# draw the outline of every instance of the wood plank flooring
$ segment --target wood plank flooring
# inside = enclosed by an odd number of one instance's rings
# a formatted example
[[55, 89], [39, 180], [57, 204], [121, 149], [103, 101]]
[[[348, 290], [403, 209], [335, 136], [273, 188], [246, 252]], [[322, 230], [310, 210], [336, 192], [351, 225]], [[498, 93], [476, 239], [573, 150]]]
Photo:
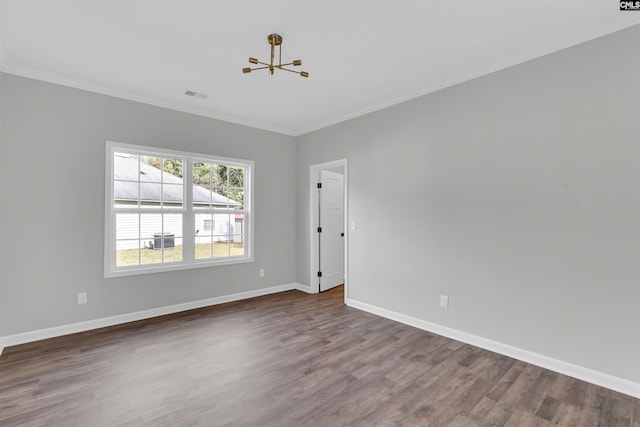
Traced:
[[640, 400], [559, 374], [344, 306], [341, 287], [317, 296], [291, 291], [7, 348], [0, 358], [0, 426], [324, 426], [621, 426], [640, 427]]

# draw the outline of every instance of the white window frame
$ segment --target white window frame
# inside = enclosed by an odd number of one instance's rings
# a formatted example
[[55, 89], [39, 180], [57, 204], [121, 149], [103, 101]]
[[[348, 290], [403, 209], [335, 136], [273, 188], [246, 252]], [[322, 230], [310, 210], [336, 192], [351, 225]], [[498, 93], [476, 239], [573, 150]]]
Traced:
[[[128, 144], [110, 141], [106, 141], [105, 182], [105, 215], [104, 274], [105, 278], [117, 277], [198, 268], [204, 268], [214, 266], [253, 262], [253, 194], [254, 182], [253, 178], [254, 162], [249, 160], [231, 158], [146, 146]], [[184, 160], [183, 171], [183, 209], [179, 211], [184, 215], [182, 225], [183, 257], [182, 261], [163, 264], [150, 264], [116, 267], [116, 213], [122, 211], [114, 207], [114, 167], [113, 160], [115, 152], [121, 152], [156, 157], [165, 157], [178, 158]], [[192, 163], [201, 161], [232, 166], [245, 167], [244, 186], [244, 255], [205, 259], [195, 259], [195, 214], [192, 201]]]

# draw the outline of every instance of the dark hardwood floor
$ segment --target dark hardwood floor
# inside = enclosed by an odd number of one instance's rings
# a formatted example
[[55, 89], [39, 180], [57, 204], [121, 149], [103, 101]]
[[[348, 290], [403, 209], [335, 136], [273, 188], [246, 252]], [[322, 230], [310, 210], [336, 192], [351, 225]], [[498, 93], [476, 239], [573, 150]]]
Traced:
[[292, 291], [7, 348], [0, 358], [0, 426], [412, 426], [640, 426], [640, 400], [636, 399], [559, 374], [344, 306], [341, 287], [316, 296]]

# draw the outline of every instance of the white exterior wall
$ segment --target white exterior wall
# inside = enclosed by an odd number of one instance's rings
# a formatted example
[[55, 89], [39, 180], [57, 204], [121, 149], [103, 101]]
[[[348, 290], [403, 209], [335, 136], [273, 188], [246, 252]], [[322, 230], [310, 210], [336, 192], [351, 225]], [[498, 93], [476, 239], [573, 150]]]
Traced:
[[133, 249], [142, 248], [149, 245], [150, 241], [153, 241], [156, 234], [173, 234], [175, 237], [175, 245], [182, 245], [182, 213], [148, 214], [142, 214], [132, 213], [130, 214], [118, 214], [116, 219], [117, 223], [117, 238], [118, 240], [117, 249]]
[[[117, 214], [117, 234], [119, 250], [144, 248], [149, 247], [156, 234], [167, 233], [174, 234], [176, 246], [182, 244], [182, 214], [164, 214], [164, 230], [161, 214], [142, 214], [141, 218], [136, 214]], [[223, 241], [244, 242], [244, 237], [242, 220], [236, 219], [234, 214], [215, 214], [211, 215], [196, 214], [195, 230], [199, 233], [195, 243], [203, 243], [210, 242], [209, 238], [213, 236], [214, 241]], [[211, 231], [204, 231], [204, 221], [208, 219], [213, 219], [213, 227]], [[140, 239], [138, 234], [139, 223], [141, 232]]]
[[[199, 230], [197, 234], [200, 239], [196, 238], [196, 243], [201, 243], [210, 242], [209, 237], [213, 235], [214, 241], [242, 241], [240, 240], [236, 240], [235, 234], [235, 213], [227, 214], [218, 213], [220, 214], [196, 214], [195, 229]], [[211, 230], [205, 230], [204, 224], [205, 220], [212, 220], [213, 222]], [[232, 239], [229, 239], [228, 235], [232, 235]]]

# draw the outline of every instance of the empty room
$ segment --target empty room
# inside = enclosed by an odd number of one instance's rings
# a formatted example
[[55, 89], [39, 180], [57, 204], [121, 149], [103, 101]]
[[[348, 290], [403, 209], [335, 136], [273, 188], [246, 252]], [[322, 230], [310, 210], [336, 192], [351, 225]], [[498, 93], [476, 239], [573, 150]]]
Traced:
[[621, 0], [431, 0], [329, 1], [306, 0], [243, 1], [156, 0], [0, 0], [0, 426], [327, 426], [640, 426], [640, 2]]

